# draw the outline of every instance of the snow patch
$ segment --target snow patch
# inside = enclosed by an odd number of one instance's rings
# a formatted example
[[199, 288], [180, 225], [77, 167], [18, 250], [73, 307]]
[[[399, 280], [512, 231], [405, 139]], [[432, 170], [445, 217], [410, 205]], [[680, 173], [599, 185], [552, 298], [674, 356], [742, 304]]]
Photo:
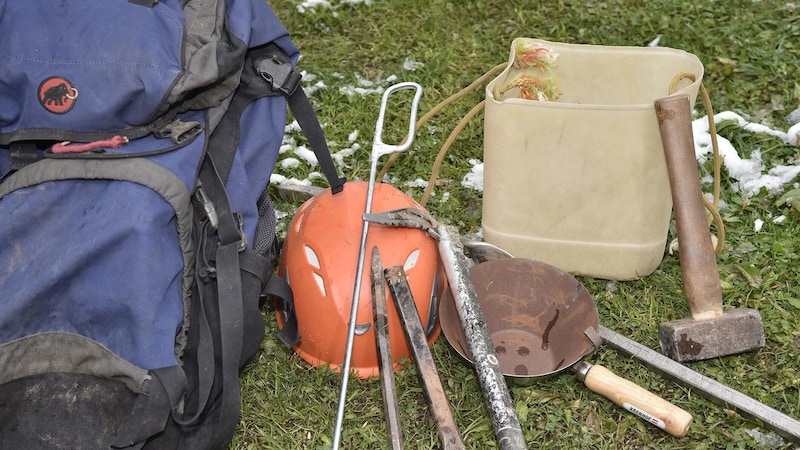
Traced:
[[403, 69], [407, 71], [414, 71], [423, 67], [424, 67], [424, 63], [420, 62], [414, 61], [408, 58], [406, 58], [403, 64]]
[[484, 165], [482, 161], [475, 159], [470, 159], [469, 162], [472, 167], [469, 173], [466, 174], [462, 180], [461, 185], [468, 188], [483, 192], [483, 185]]

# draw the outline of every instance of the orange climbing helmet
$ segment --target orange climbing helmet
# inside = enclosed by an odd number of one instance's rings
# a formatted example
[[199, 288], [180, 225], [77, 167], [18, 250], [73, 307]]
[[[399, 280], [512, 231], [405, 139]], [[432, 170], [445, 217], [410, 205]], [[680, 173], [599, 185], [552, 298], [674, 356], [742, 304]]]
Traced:
[[[293, 350], [313, 366], [327, 365], [338, 372], [343, 364], [363, 224], [362, 216], [365, 211], [368, 183], [355, 181], [346, 183], [343, 191], [333, 194], [327, 189], [306, 202], [297, 211], [289, 226], [282, 250], [278, 272], [289, 283], [293, 296], [293, 305], [286, 302], [276, 304], [276, 317], [282, 333], [290, 331], [296, 318], [296, 330], [299, 339], [281, 340], [293, 343]], [[384, 269], [396, 264], [404, 267], [420, 318], [430, 344], [434, 343], [440, 332], [438, 321], [438, 304], [445, 286], [445, 279], [436, 242], [424, 230], [370, 224], [367, 238], [366, 251], [350, 367], [359, 378], [378, 376], [379, 366], [374, 331], [370, 268], [371, 248], [378, 247]], [[411, 356], [402, 324], [387, 289], [387, 302], [389, 337], [395, 371]], [[375, 183], [371, 212], [377, 212], [410, 207], [423, 209], [414, 199], [388, 184]]]

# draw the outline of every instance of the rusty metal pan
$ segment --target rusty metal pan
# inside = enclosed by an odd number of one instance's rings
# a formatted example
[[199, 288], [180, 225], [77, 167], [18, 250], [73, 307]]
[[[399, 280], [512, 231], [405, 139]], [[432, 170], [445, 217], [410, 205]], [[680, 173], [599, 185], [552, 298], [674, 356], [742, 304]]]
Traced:
[[[470, 273], [500, 365], [503, 375], [518, 385], [528, 385], [536, 378], [555, 374], [570, 368], [593, 391], [602, 395], [641, 418], [675, 436], [684, 436], [692, 422], [692, 416], [687, 412], [641, 387], [614, 374], [601, 366], [581, 361], [600, 346], [598, 313], [595, 302], [585, 287], [569, 274], [549, 264], [525, 258], [502, 258], [483, 262], [472, 267]], [[440, 305], [439, 317], [443, 333], [452, 347], [465, 359], [473, 361], [452, 297], [444, 296]]]
[[[572, 366], [594, 350], [595, 343], [583, 332], [590, 328], [598, 330], [598, 311], [590, 294], [574, 277], [548, 264], [533, 260], [517, 258], [507, 258], [487, 261], [472, 267], [470, 272], [504, 375], [513, 379], [518, 383], [529, 377], [539, 377], [557, 373]], [[440, 320], [443, 332], [451, 346], [467, 360], [473, 361], [452, 299], [448, 297], [442, 301], [440, 308]]]

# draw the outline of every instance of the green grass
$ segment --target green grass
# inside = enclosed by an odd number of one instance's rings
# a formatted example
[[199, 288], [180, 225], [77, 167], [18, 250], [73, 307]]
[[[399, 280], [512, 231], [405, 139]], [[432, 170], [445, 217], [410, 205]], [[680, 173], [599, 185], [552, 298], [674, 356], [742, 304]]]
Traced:
[[[352, 146], [347, 137], [357, 129], [360, 149], [345, 159], [344, 175], [351, 179], [367, 179], [370, 151], [380, 95], [346, 97], [338, 88], [357, 84], [356, 76], [388, 86], [387, 77], [419, 82], [423, 87], [422, 114], [496, 65], [506, 61], [513, 37], [536, 37], [560, 42], [642, 46], [661, 34], [660, 45], [692, 52], [705, 64], [704, 82], [716, 111], [732, 110], [757, 123], [787, 130], [786, 115], [800, 105], [800, 88], [795, 72], [800, 65], [800, 12], [785, 1], [625, 1], [584, 2], [572, 0], [534, 2], [517, 0], [453, 1], [375, 0], [372, 5], [348, 5], [299, 14], [294, 1], [268, 0], [304, 54], [299, 66], [327, 86], [311, 95], [333, 152]], [[800, 218], [797, 205], [763, 193], [745, 200], [730, 189], [731, 181], [724, 170], [722, 177], [727, 249], [718, 259], [726, 307], [753, 307], [761, 312], [767, 337], [767, 347], [757, 352], [694, 363], [690, 367], [793, 417], [800, 418], [800, 267]], [[653, 428], [590, 391], [569, 373], [539, 380], [533, 385], [510, 390], [530, 448], [670, 449], [764, 448], [745, 432], [750, 429], [770, 430], [651, 372], [636, 361], [604, 347], [588, 358], [655, 392], [693, 414], [695, 421], [686, 438], [678, 439]], [[294, 356], [273, 337], [277, 329], [272, 310], [264, 310], [269, 334], [258, 356], [242, 373], [242, 419], [231, 449], [313, 449], [330, 447], [339, 392], [339, 376], [326, 369], [313, 368]], [[658, 323], [688, 316], [677, 255], [667, 255], [655, 273], [635, 281], [615, 282], [581, 277], [597, 303], [602, 324], [657, 350]], [[464, 235], [480, 229], [480, 192], [459, 185], [473, 158], [482, 160], [482, 121], [480, 115], [465, 129], [445, 158], [436, 192], [427, 206], [437, 219], [457, 226]], [[469, 449], [497, 448], [496, 441], [475, 373], [441, 337], [432, 348], [460, 432]], [[429, 177], [436, 153], [460, 117], [483, 98], [480, 89], [438, 115], [420, 131], [412, 150], [400, 156], [389, 172], [392, 182], [419, 200], [423, 189], [403, 186], [406, 182]], [[362, 449], [387, 447], [379, 381], [350, 378], [341, 448]], [[440, 442], [413, 366], [396, 373], [402, 412], [402, 425], [407, 448], [435, 449]], [[770, 137], [723, 125], [719, 131], [745, 156], [760, 149], [766, 165], [794, 164], [799, 150]], [[402, 114], [388, 122], [387, 140], [403, 138]], [[302, 165], [281, 174], [305, 179], [312, 168]], [[425, 64], [415, 71], [402, 70], [406, 58]], [[278, 209], [289, 212], [298, 206], [279, 202]], [[754, 232], [754, 220], [765, 220], [763, 230]], [[783, 215], [787, 219], [778, 225], [769, 219]]]

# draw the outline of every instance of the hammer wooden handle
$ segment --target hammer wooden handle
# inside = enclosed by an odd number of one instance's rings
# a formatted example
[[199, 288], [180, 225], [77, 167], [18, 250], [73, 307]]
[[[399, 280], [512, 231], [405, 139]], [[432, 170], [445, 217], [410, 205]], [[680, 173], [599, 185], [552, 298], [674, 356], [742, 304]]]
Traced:
[[715, 318], [722, 315], [722, 297], [716, 257], [708, 230], [708, 224], [702, 197], [691, 125], [691, 109], [688, 96], [683, 94], [657, 99], [654, 103], [660, 129], [670, 182], [680, 253], [680, 265], [689, 307], [693, 319], [698, 320]]
[[602, 366], [581, 363], [589, 366], [583, 375], [585, 384], [590, 390], [604, 396], [623, 408], [676, 437], [684, 437], [693, 421], [693, 416], [686, 411], [630, 381], [620, 377]]

